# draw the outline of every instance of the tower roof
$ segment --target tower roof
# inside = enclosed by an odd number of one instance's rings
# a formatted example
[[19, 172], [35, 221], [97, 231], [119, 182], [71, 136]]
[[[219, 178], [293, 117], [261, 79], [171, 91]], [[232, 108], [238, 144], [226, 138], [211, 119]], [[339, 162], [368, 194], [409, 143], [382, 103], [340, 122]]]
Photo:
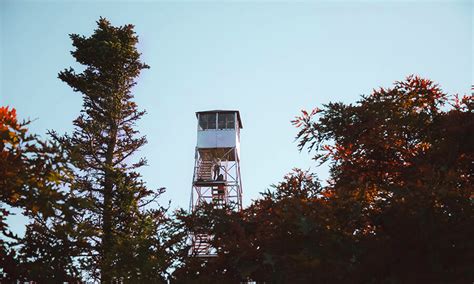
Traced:
[[243, 128], [243, 125], [241, 120], [240, 113], [238, 110], [209, 110], [205, 111], [200, 111], [196, 112], [196, 117], [198, 117], [198, 114], [218, 113], [237, 113], [237, 117], [239, 124], [239, 128]]

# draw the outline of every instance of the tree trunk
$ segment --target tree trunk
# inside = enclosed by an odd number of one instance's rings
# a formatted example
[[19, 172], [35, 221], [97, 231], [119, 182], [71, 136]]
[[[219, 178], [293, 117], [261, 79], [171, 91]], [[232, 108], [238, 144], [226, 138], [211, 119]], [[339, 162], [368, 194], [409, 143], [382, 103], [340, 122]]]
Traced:
[[110, 139], [107, 148], [106, 158], [104, 172], [104, 181], [103, 196], [104, 200], [102, 217], [103, 217], [102, 253], [101, 274], [101, 283], [112, 283], [112, 257], [111, 253], [112, 249], [112, 239], [113, 235], [112, 228], [112, 203], [114, 180], [113, 173], [113, 159], [116, 142], [117, 132], [117, 126], [111, 126]]

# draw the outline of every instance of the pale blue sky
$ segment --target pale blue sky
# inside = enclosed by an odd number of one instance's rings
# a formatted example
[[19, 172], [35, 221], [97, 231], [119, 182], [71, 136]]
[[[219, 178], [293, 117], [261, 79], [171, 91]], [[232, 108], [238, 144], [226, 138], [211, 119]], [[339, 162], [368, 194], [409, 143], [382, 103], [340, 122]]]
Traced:
[[296, 131], [289, 121], [303, 108], [309, 109], [331, 101], [355, 102], [361, 94], [369, 94], [374, 87], [387, 87], [413, 73], [437, 81], [446, 92], [468, 94], [472, 81], [473, 35], [473, 6], [471, 1], [418, 1], [256, 2], [212, 2], [52, 1], [18, 1], [0, 0], [1, 34], [0, 104], [17, 108], [20, 117], [36, 119], [29, 128], [44, 137], [47, 128], [69, 133], [72, 129], [72, 120], [77, 117], [81, 108], [81, 97], [57, 78], [58, 71], [75, 64], [69, 52], [72, 48], [68, 33], [90, 35], [96, 26], [95, 21], [102, 15], [115, 25], [134, 24], [140, 39], [139, 49], [143, 54], [143, 59], [152, 69], [144, 71], [135, 90], [136, 101], [149, 112], [138, 126], [150, 141], [139, 153], [147, 158], [150, 165], [141, 171], [150, 188], [167, 187], [163, 201], [172, 200], [172, 205], [187, 208], [190, 195], [196, 133], [195, 111], [211, 109], [237, 109], [241, 111], [244, 128], [241, 133], [242, 147], [242, 175], [245, 206], [294, 167], [311, 168], [323, 178], [327, 177], [327, 168], [317, 168], [306, 153], [299, 153], [294, 142]]

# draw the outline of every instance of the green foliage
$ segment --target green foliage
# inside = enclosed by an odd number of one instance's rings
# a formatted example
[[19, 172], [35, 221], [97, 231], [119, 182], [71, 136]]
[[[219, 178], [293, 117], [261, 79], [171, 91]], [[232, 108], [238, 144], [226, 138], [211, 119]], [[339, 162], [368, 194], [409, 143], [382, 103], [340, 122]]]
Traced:
[[45, 220], [57, 217], [59, 212], [70, 213], [66, 207], [68, 195], [61, 187], [70, 175], [67, 163], [59, 145], [55, 143], [41, 141], [37, 136], [28, 134], [26, 126], [29, 122], [19, 123], [16, 118], [16, 112], [5, 107], [0, 107], [0, 116], [1, 155], [0, 164], [0, 186], [2, 190], [0, 194], [0, 204], [1, 208], [0, 225], [1, 232], [0, 245], [0, 262], [2, 270], [2, 280], [6, 281], [27, 280], [46, 281], [46, 279], [55, 281], [76, 279], [77, 274], [72, 267], [72, 260], [69, 254], [63, 254], [56, 243], [47, 242], [47, 234], [43, 234], [43, 238], [39, 237], [35, 221], [28, 226], [24, 237], [13, 234], [9, 229], [5, 221], [10, 212], [9, 208], [17, 208], [23, 215], [27, 216], [32, 220]]
[[93, 278], [99, 279], [103, 282], [120, 281], [131, 282], [158, 281], [164, 277], [171, 261], [166, 251], [167, 247], [166, 241], [170, 239], [164, 231], [165, 224], [169, 221], [165, 216], [166, 209], [159, 206], [149, 206], [164, 190], [153, 191], [147, 188], [136, 170], [147, 163], [144, 158], [132, 163], [135, 152], [146, 143], [146, 138], [140, 135], [135, 127], [135, 122], [144, 115], [145, 111], [139, 110], [133, 99], [132, 89], [141, 71], [150, 67], [140, 61], [140, 55], [135, 46], [139, 42], [131, 24], [116, 28], [102, 17], [97, 23], [98, 27], [90, 37], [71, 35], [75, 50], [71, 52], [76, 61], [85, 66], [83, 73], [77, 73], [71, 68], [60, 73], [58, 77], [83, 96], [83, 109], [80, 116], [74, 121], [75, 131], [71, 136], [60, 136], [54, 133], [54, 138], [67, 149], [75, 175], [71, 188], [76, 196], [81, 199], [80, 218], [75, 220], [75, 226], [82, 228], [88, 245], [85, 256], [80, 261]]
[[[83, 276], [107, 283], [114, 281], [131, 283], [142, 282], [163, 282], [175, 260], [183, 239], [183, 230], [174, 225], [176, 221], [166, 216], [167, 208], [162, 207], [155, 201], [165, 189], [149, 190], [136, 170], [147, 164], [145, 159], [136, 159], [135, 154], [146, 142], [146, 137], [140, 136], [135, 127], [136, 121], [145, 114], [133, 101], [132, 89], [141, 71], [150, 67], [140, 61], [140, 55], [135, 46], [139, 42], [131, 24], [116, 28], [102, 17], [97, 23], [98, 27], [90, 37], [70, 34], [75, 50], [70, 52], [77, 61], [85, 66], [85, 70], [78, 74], [71, 68], [59, 73], [59, 78], [83, 96], [83, 108], [80, 115], [74, 122], [75, 129], [72, 135], [60, 135], [53, 131], [49, 132], [52, 141], [44, 142], [31, 135], [27, 135], [26, 124], [17, 123], [15, 111], [4, 107], [0, 108], [1, 157], [0, 162], [1, 209], [0, 221], [2, 237], [0, 241], [0, 258], [2, 281], [35, 281], [41, 283], [81, 282]], [[20, 238], [9, 231], [6, 222], [10, 207], [22, 208], [24, 214], [30, 218], [24, 238]]]

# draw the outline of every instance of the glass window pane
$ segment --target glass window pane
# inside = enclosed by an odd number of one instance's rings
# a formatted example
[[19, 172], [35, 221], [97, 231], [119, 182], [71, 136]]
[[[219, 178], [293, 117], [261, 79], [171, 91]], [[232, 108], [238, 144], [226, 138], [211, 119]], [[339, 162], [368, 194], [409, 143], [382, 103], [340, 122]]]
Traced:
[[199, 117], [199, 130], [203, 130], [207, 128], [207, 118], [204, 114], [200, 114]]
[[220, 113], [218, 116], [218, 129], [224, 129], [226, 126], [226, 114]]
[[234, 129], [234, 114], [232, 113], [219, 113], [218, 118], [218, 129]]
[[206, 129], [216, 129], [216, 114], [208, 114], [208, 128]]
[[212, 129], [216, 129], [216, 114], [200, 114], [199, 125], [199, 129], [202, 130]]
[[227, 117], [226, 128], [229, 129], [234, 129], [234, 114], [228, 114]]

